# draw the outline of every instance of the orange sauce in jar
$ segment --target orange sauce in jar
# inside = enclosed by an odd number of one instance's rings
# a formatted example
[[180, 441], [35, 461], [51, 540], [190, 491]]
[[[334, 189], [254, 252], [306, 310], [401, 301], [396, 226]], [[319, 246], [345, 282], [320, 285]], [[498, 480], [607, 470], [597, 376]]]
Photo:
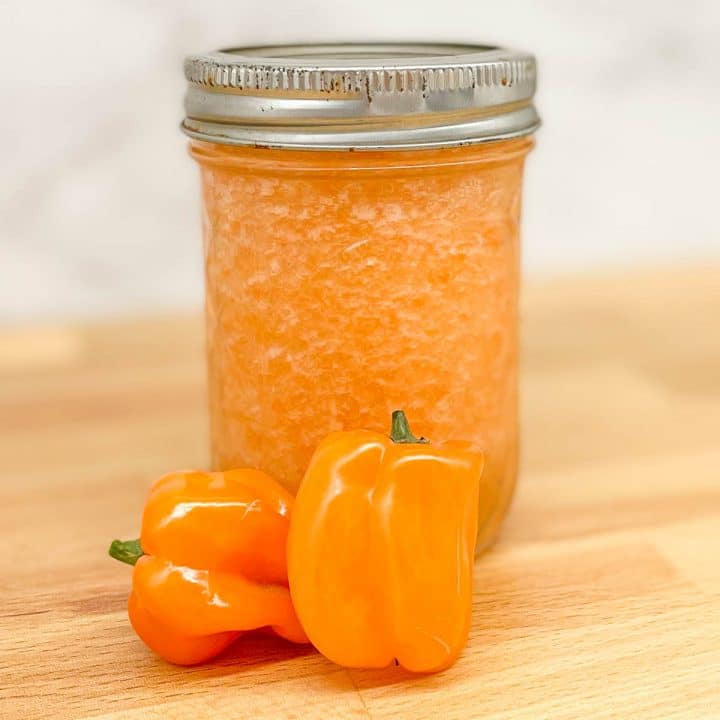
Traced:
[[318, 441], [330, 431], [353, 428], [388, 430], [391, 410], [404, 408], [416, 434], [429, 438], [466, 440], [486, 454], [479, 522], [478, 550], [491, 543], [507, 510], [516, 483], [518, 439], [518, 316], [519, 226], [523, 161], [533, 142], [528, 137], [452, 148], [422, 150], [344, 151], [275, 150], [191, 141], [191, 152], [200, 164], [203, 188], [208, 368], [213, 466], [218, 470], [251, 465], [267, 472], [295, 491]]

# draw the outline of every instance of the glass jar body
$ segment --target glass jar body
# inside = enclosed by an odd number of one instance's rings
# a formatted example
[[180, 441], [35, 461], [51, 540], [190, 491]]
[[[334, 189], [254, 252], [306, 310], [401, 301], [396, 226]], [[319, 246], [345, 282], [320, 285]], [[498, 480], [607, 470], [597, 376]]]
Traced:
[[507, 510], [516, 483], [518, 440], [518, 337], [519, 225], [523, 163], [533, 141], [526, 138], [448, 149], [364, 152], [279, 150], [235, 147], [192, 141], [190, 150], [201, 166], [206, 280], [207, 341], [212, 460], [217, 469], [245, 466], [260, 467], [295, 492], [317, 442], [330, 431], [362, 427], [386, 432], [392, 409], [404, 408], [415, 433], [429, 438], [465, 440], [486, 455], [480, 503], [478, 551], [491, 543]]

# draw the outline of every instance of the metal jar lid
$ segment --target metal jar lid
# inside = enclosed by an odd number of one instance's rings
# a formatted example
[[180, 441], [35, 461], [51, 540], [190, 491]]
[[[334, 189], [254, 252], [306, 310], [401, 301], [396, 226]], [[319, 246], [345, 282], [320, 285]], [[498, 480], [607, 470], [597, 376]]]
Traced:
[[229, 49], [185, 58], [185, 74], [188, 84], [182, 130], [193, 138], [224, 144], [303, 149], [351, 149], [360, 150], [446, 147], [504, 139], [530, 134], [539, 126], [539, 118], [532, 102], [536, 85], [536, 62], [531, 54], [489, 46], [429, 44], [369, 44], [365, 45], [302, 45]]

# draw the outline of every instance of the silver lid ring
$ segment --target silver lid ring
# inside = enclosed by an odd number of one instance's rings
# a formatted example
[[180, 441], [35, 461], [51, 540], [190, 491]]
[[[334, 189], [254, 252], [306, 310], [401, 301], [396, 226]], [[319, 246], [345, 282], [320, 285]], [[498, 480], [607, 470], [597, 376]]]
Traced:
[[225, 144], [304, 149], [396, 149], [451, 146], [504, 139], [533, 133], [540, 121], [532, 103], [536, 85], [535, 58], [525, 53], [482, 46], [401, 45], [289, 46], [240, 49], [187, 57], [184, 70], [188, 83], [182, 128], [190, 137]]

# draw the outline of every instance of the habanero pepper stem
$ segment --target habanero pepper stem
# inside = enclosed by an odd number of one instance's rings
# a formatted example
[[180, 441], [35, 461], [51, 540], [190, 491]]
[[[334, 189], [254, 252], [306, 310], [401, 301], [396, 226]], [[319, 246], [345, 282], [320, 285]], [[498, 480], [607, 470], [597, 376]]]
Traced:
[[391, 429], [390, 437], [393, 442], [399, 444], [405, 443], [410, 444], [416, 444], [420, 443], [424, 444], [429, 443], [429, 440], [423, 437], [418, 438], [412, 433], [406, 416], [403, 410], [396, 410], [392, 412]]
[[139, 539], [123, 541], [117, 539], [112, 541], [108, 553], [112, 557], [117, 560], [133, 566], [137, 563], [138, 559], [144, 555]]

